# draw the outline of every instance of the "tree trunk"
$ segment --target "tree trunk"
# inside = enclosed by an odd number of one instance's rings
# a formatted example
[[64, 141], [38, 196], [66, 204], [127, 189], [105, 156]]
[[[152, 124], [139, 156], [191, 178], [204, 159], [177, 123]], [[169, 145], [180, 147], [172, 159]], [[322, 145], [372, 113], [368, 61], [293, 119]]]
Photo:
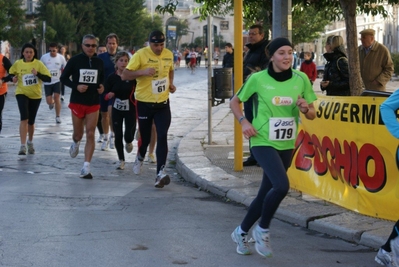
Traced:
[[360, 95], [363, 90], [363, 84], [360, 72], [360, 66], [358, 50], [358, 36], [356, 20], [356, 1], [352, 0], [340, 0], [341, 7], [344, 13], [346, 29], [347, 45], [349, 67], [350, 81], [351, 95], [356, 96]]

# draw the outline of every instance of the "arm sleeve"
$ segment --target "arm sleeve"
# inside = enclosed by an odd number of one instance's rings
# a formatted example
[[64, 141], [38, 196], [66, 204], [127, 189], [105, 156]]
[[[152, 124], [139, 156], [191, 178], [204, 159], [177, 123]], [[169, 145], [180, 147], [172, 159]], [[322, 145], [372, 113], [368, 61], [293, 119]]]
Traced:
[[399, 138], [399, 123], [397, 117], [397, 111], [399, 108], [399, 91], [395, 91], [388, 99], [384, 101], [380, 107], [380, 111], [382, 119], [389, 132], [396, 138]]
[[61, 75], [60, 80], [63, 84], [72, 89], [77, 89], [77, 85], [79, 85], [71, 81], [69, 77], [73, 74], [73, 59], [71, 59], [66, 65], [64, 70]]

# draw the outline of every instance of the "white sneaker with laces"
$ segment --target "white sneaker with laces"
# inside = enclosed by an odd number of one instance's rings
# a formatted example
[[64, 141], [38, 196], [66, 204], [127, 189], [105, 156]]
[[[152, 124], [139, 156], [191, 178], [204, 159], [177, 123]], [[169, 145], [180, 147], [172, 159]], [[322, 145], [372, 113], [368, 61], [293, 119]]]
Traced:
[[155, 183], [155, 187], [158, 188], [162, 188], [170, 183], [170, 176], [165, 173], [163, 167], [159, 172], [156, 178]]
[[56, 123], [59, 123], [57, 124], [61, 123], [61, 120], [59, 116], [56, 116], [56, 117], [55, 121], [56, 119]]
[[119, 166], [115, 169], [120, 170], [124, 170], [125, 166], [125, 161], [121, 160], [117, 163], [117, 166]]
[[391, 267], [392, 265], [391, 266], [392, 259], [390, 253], [381, 248], [378, 251], [377, 255], [375, 257], [375, 261], [381, 265], [383, 266], [387, 266]]
[[268, 229], [266, 231], [262, 231], [258, 224], [254, 229], [253, 232], [253, 237], [255, 240], [255, 248], [258, 253], [262, 256], [267, 257], [272, 257], [272, 251], [270, 241], [270, 233]]
[[231, 236], [232, 240], [237, 244], [236, 252], [241, 255], [250, 255], [251, 253], [251, 252], [247, 239], [247, 233], [244, 233], [240, 234], [239, 226], [232, 232]]
[[102, 143], [103, 141], [103, 137], [104, 139], [103, 134], [100, 134], [99, 138], [97, 139], [97, 143]]
[[136, 159], [134, 163], [133, 164], [133, 173], [137, 175], [139, 175], [141, 172], [141, 168], [143, 164], [143, 161], [138, 159], [138, 157], [136, 157]]
[[74, 141], [72, 144], [70, 147], [70, 148], [69, 152], [71, 157], [74, 158], [78, 155], [79, 151], [79, 149], [80, 141], [76, 143]]
[[115, 142], [114, 144], [115, 140], [114, 135], [111, 135], [109, 141], [109, 147], [110, 149], [114, 149], [115, 147]]
[[81, 170], [80, 177], [81, 178], [88, 179], [92, 179], [93, 177], [91, 173], [90, 172], [90, 166], [86, 165], [85, 164]]
[[127, 153], [131, 153], [133, 149], [133, 143], [126, 143], [125, 145], [125, 149]]
[[104, 139], [101, 147], [101, 150], [104, 151], [108, 150], [109, 142], [109, 140], [108, 139]]
[[26, 146], [25, 145], [21, 145], [20, 148], [18, 155], [26, 155], [27, 153]]

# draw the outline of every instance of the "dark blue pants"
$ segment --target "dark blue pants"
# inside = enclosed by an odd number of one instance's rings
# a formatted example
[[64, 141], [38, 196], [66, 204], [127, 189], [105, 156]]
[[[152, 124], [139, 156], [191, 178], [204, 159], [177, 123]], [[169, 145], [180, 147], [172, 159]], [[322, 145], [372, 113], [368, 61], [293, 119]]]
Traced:
[[148, 103], [137, 101], [137, 108], [139, 129], [142, 142], [139, 148], [139, 157], [144, 160], [147, 150], [147, 148], [150, 142], [152, 126], [153, 120], [156, 127], [157, 137], [156, 155], [157, 161], [157, 175], [163, 166], [165, 166], [168, 152], [167, 137], [168, 130], [170, 126], [171, 120], [171, 114], [170, 109], [169, 100], [165, 103]]
[[254, 154], [260, 166], [263, 170], [263, 177], [257, 196], [250, 205], [246, 216], [241, 224], [241, 229], [247, 233], [260, 217], [259, 226], [265, 229], [269, 228], [270, 223], [277, 209], [281, 202], [287, 194], [289, 189], [289, 182], [287, 174], [287, 170], [291, 164], [292, 154], [293, 149], [280, 151], [268, 146], [257, 146], [252, 148]]

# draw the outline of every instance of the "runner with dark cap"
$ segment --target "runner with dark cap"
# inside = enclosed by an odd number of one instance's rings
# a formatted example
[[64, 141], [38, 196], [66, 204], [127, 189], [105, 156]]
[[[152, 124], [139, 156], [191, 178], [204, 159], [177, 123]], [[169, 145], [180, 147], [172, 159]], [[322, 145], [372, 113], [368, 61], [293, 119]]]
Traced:
[[137, 109], [139, 129], [142, 142], [138, 149], [137, 157], [133, 165], [133, 171], [136, 175], [140, 174], [143, 163], [151, 137], [152, 122], [154, 121], [157, 133], [157, 144], [156, 153], [157, 163], [155, 187], [162, 188], [170, 183], [170, 177], [164, 171], [168, 152], [167, 137], [168, 130], [171, 122], [171, 114], [169, 102], [169, 93], [173, 93], [177, 90], [173, 83], [174, 75], [173, 53], [169, 50], [164, 48], [165, 42], [165, 36], [161, 31], [155, 30], [149, 36], [149, 46], [138, 50], [133, 56], [122, 74], [122, 80], [137, 80], [135, 95], [137, 102]]

